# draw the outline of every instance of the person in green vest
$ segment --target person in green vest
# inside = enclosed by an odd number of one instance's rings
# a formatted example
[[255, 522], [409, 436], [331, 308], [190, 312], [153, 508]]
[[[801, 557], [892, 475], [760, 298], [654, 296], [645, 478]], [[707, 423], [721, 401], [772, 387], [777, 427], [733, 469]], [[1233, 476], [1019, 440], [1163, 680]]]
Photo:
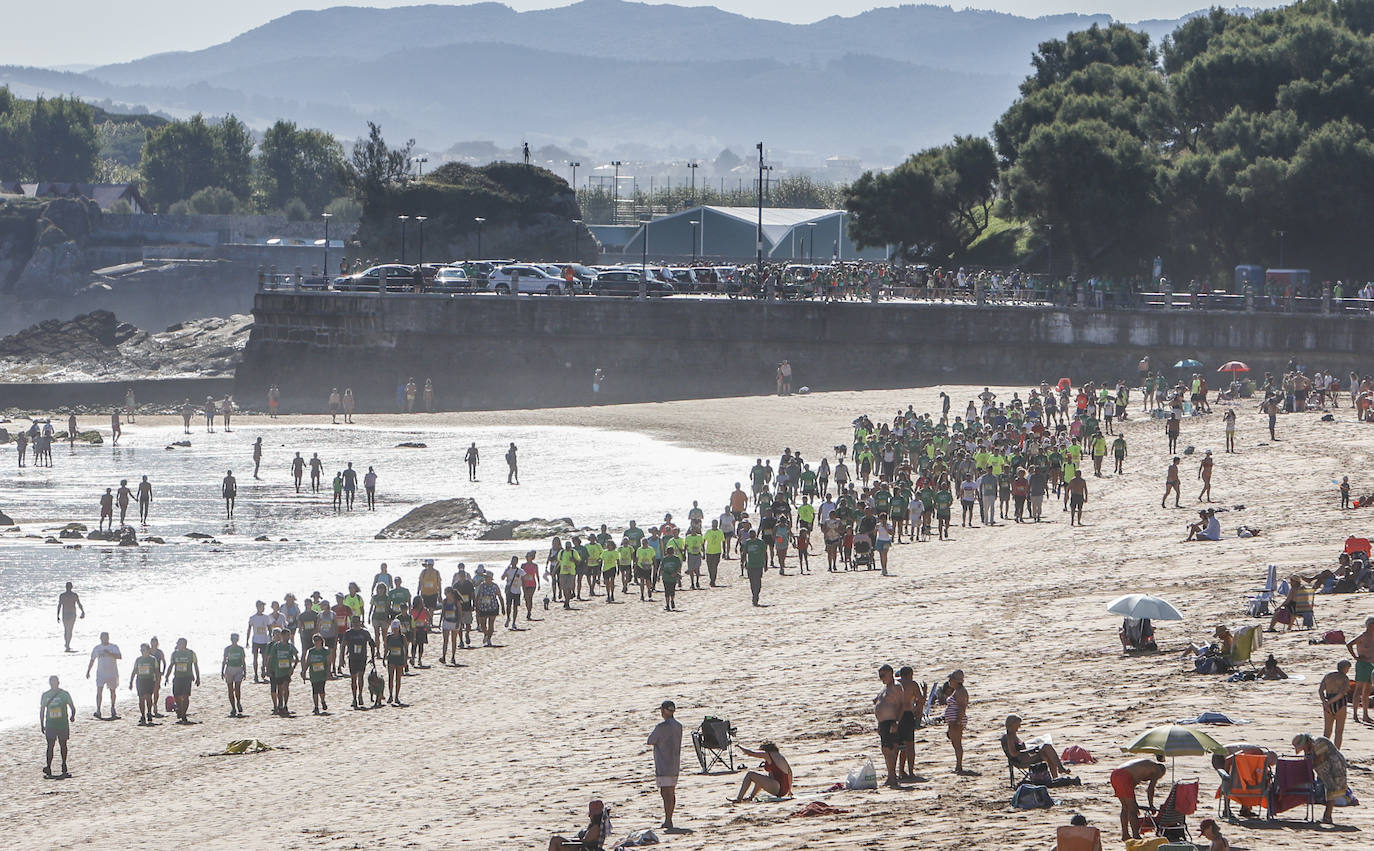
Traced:
[[1112, 453], [1114, 457], [1114, 472], [1120, 475], [1124, 473], [1123, 465], [1127, 454], [1127, 444], [1124, 436], [1118, 434], [1112, 445]]
[[652, 602], [653, 585], [656, 566], [656, 559], [657, 553], [646, 539], [635, 548], [635, 567], [634, 574], [636, 583], [639, 587], [641, 602], [647, 600]]
[[615, 546], [613, 542], [608, 542], [602, 549], [600, 557], [601, 564], [602, 580], [605, 587], [606, 597], [606, 603], [614, 602], [616, 582], [616, 575], [620, 559], [620, 549]]
[[665, 611], [675, 611], [675, 594], [682, 568], [682, 560], [677, 554], [677, 550], [672, 546], [667, 546], [660, 560], [660, 574], [663, 584], [663, 589], [665, 601]]
[[316, 634], [313, 638], [311, 648], [305, 655], [302, 666], [302, 681], [308, 680], [311, 685], [312, 691], [313, 715], [319, 715], [328, 709], [326, 700], [325, 687], [330, 671], [329, 650], [325, 647], [323, 635]]
[[269, 669], [269, 677], [274, 705], [273, 713], [285, 717], [291, 716], [288, 706], [290, 682], [299, 659], [299, 655], [293, 642], [285, 640], [284, 630], [278, 629], [273, 631], [273, 643], [268, 647]]
[[63, 778], [70, 776], [67, 765], [69, 753], [68, 746], [70, 726], [76, 715], [74, 703], [69, 693], [61, 688], [58, 676], [50, 676], [49, 681], [50, 688], [40, 696], [40, 731], [44, 734], [46, 741], [46, 759], [44, 775], [48, 777], [54, 777], [51, 767], [55, 745], [60, 746], [61, 764], [61, 773], [56, 777]]
[[388, 705], [405, 706], [400, 699], [401, 686], [408, 659], [408, 651], [407, 642], [400, 623], [393, 621], [384, 642], [384, 657], [388, 675]]
[[[246, 671], [246, 661], [245, 648], [239, 644], [240, 637], [239, 633], [230, 633], [230, 644], [225, 647], [222, 654], [221, 676], [225, 683], [231, 710], [229, 714], [231, 718], [245, 717], [242, 704], [241, 687]], [[307, 605], [302, 613], [311, 608]]]
[[138, 698], [140, 716], [138, 726], [153, 726], [159, 664], [157, 658], [153, 655], [150, 644], [144, 643], [140, 645], [140, 656], [136, 658], [130, 676], [129, 688], [135, 691]]
[[724, 552], [726, 539], [724, 532], [720, 528], [720, 520], [713, 520], [710, 529], [703, 533], [703, 543], [707, 568], [709, 585], [715, 588], [718, 575], [719, 564]]
[[187, 716], [191, 691], [193, 682], [197, 688], [200, 684], [200, 674], [196, 654], [188, 648], [187, 638], [178, 638], [175, 648], [169, 656], [169, 662], [164, 678], [164, 685], [169, 678], [172, 684], [172, 692], [176, 707], [177, 723], [183, 725], [192, 723]]
[[766, 543], [758, 537], [758, 533], [751, 529], [748, 539], [741, 544], [741, 560], [748, 576], [753, 606], [760, 606], [759, 599], [761, 591], [761, 581], [768, 562], [768, 549]]
[[1091, 454], [1095, 478], [1102, 476], [1101, 468], [1108, 449], [1107, 443], [1103, 434], [1099, 431], [1092, 436], [1091, 449]]

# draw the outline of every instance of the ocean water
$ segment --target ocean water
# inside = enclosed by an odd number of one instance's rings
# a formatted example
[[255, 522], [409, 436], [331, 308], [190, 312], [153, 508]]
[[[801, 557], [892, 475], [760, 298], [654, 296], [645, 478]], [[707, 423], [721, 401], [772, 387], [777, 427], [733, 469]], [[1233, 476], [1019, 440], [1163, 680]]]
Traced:
[[[435, 557], [446, 581], [460, 560], [497, 566], [543, 543], [461, 541], [375, 541], [376, 532], [417, 504], [460, 496], [475, 497], [488, 520], [569, 517], [580, 527], [656, 521], [669, 511], [682, 520], [695, 498], [710, 517], [720, 512], [733, 485], [752, 465], [752, 459], [688, 449], [634, 433], [565, 427], [457, 428], [444, 427], [278, 426], [264, 420], [244, 421], [231, 433], [206, 434], [202, 426], [183, 436], [180, 427], [127, 426], [120, 446], [55, 446], [53, 468], [17, 467], [14, 445], [0, 447], [0, 506], [23, 531], [0, 535], [0, 663], [9, 687], [0, 692], [0, 727], [30, 722], [49, 675], [58, 674], [84, 714], [93, 709], [94, 684], [84, 678], [90, 650], [105, 630], [122, 650], [120, 711], [133, 711], [133, 697], [123, 688], [140, 642], [156, 635], [166, 653], [184, 636], [201, 659], [203, 684], [216, 685], [220, 652], [232, 630], [243, 634], [255, 600], [280, 600], [288, 590], [301, 599], [316, 590], [330, 597], [353, 580], [364, 588], [383, 560], [413, 589], [421, 557]], [[125, 548], [88, 540], [47, 544], [21, 535], [43, 534], [74, 520], [96, 528], [101, 493], [126, 478], [133, 489], [144, 474], [155, 487], [150, 522], [138, 535], [163, 537], [168, 543]], [[354, 512], [334, 513], [329, 480], [349, 460], [361, 474], [371, 465], [379, 473], [377, 511], [365, 511], [361, 483]], [[55, 600], [68, 580], [81, 596], [88, 616], [77, 621], [72, 654], [64, 653]], [[295, 492], [289, 462], [297, 450], [307, 459], [316, 451], [326, 464], [321, 492], [316, 494]], [[231, 468], [240, 486], [234, 520], [225, 520], [219, 483]], [[519, 446], [521, 486], [506, 485], [505, 449], [512, 440]], [[478, 482], [468, 483], [463, 453], [474, 440], [482, 455]], [[252, 443], [260, 435], [265, 449], [259, 480], [253, 480]], [[200, 543], [184, 537], [192, 531], [213, 535], [217, 543]], [[403, 441], [424, 442], [426, 449], [396, 448]], [[137, 526], [137, 503], [130, 506], [129, 524]], [[183, 438], [190, 448], [165, 448]]]

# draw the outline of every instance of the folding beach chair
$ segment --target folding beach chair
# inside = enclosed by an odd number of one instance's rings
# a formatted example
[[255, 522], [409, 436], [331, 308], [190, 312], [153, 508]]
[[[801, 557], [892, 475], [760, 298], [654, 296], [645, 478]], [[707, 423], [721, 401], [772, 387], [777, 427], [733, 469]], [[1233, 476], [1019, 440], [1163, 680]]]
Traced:
[[1246, 607], [1246, 613], [1251, 617], [1263, 617], [1270, 614], [1278, 585], [1276, 564], [1269, 564], [1266, 581], [1263, 588], [1254, 590], [1254, 596], [1247, 598]]
[[1084, 825], [1066, 825], [1057, 828], [1057, 834], [1056, 851], [1103, 851], [1100, 830], [1095, 827]]
[[1269, 820], [1276, 820], [1277, 814], [1299, 807], [1305, 807], [1305, 822], [1314, 822], [1314, 795], [1315, 777], [1310, 757], [1301, 757], [1280, 757], [1274, 769], [1272, 782], [1270, 786], [1267, 806]]
[[728, 721], [710, 716], [706, 716], [698, 729], [692, 731], [692, 743], [703, 774], [708, 774], [717, 766], [722, 767], [726, 773], [736, 771], [733, 759], [733, 739], [736, 731]]
[[1171, 840], [1192, 840], [1186, 824], [1187, 817], [1196, 813], [1199, 797], [1199, 780], [1195, 778], [1188, 780], [1175, 782], [1165, 801], [1154, 814], [1140, 814], [1141, 829], [1151, 829], [1159, 836], [1164, 836]]
[[1227, 660], [1235, 669], [1247, 664], [1252, 670], [1256, 667], [1252, 660], [1253, 653], [1258, 650], [1262, 641], [1262, 633], [1258, 625], [1251, 625], [1237, 628], [1233, 636], [1233, 648]]
[[1268, 791], [1271, 781], [1266, 756], [1262, 754], [1237, 753], [1227, 756], [1225, 771], [1219, 771], [1222, 782], [1217, 791], [1218, 802], [1218, 815], [1225, 818], [1232, 818], [1231, 801], [1237, 802], [1243, 809], [1257, 810], [1268, 806]]
[[1127, 617], [1123, 619], [1122, 632], [1129, 650], [1143, 650], [1154, 651], [1158, 649], [1154, 639], [1154, 634], [1150, 618], [1140, 619]]

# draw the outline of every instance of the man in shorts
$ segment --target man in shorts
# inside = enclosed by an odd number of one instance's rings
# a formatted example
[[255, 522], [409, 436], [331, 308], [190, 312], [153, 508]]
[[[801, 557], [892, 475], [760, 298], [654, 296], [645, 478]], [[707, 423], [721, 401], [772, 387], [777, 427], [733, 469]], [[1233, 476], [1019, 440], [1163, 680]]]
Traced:
[[1154, 794], [1159, 781], [1168, 771], [1161, 756], [1131, 760], [1113, 770], [1110, 775], [1110, 783], [1113, 795], [1119, 799], [1121, 808], [1120, 817], [1123, 840], [1140, 839], [1139, 808], [1135, 792], [1136, 786], [1142, 782], [1147, 782], [1147, 807], [1153, 809]]
[[422, 568], [417, 579], [417, 589], [427, 608], [431, 611], [436, 611], [439, 606], [442, 587], [442, 576], [435, 566], [434, 559], [424, 559]]
[[115, 710], [116, 692], [119, 678], [117, 661], [123, 657], [117, 645], [110, 643], [108, 632], [101, 632], [100, 643], [92, 651], [86, 675], [90, 680], [92, 668], [96, 668], [96, 709], [93, 717], [101, 720], [102, 694], [107, 687], [110, 694], [110, 720], [115, 720], [119, 718]]
[[200, 674], [196, 654], [188, 648], [187, 639], [179, 638], [174, 649], [169, 657], [169, 662], [164, 678], [164, 685], [170, 678], [172, 685], [172, 694], [176, 705], [177, 723], [183, 725], [192, 723], [187, 716], [193, 680], [196, 687], [200, 686]]
[[901, 750], [898, 757], [897, 774], [899, 780], [915, 780], [914, 761], [915, 748], [914, 741], [915, 730], [920, 726], [920, 717], [924, 710], [926, 694], [920, 683], [914, 681], [914, 669], [910, 666], [903, 666], [897, 672], [898, 684], [903, 690], [903, 701], [902, 712], [898, 720], [897, 733], [900, 740]]
[[881, 749], [885, 763], [887, 773], [884, 785], [894, 788], [898, 787], [897, 759], [902, 743], [898, 726], [907, 699], [903, 687], [895, 682], [893, 668], [887, 663], [879, 667], [878, 676], [884, 687], [873, 700], [874, 711], [877, 721]]
[[[271, 635], [271, 617], [265, 613], [265, 603], [260, 600], [255, 603], [256, 613], [249, 618], [247, 632], [251, 648], [255, 683], [260, 682], [259, 673], [259, 657], [264, 657]], [[263, 675], [269, 675], [269, 671], [264, 667]]]
[[309, 680], [312, 690], [313, 715], [320, 715], [322, 710], [327, 710], [327, 703], [325, 697], [325, 686], [331, 672], [331, 652], [325, 647], [323, 635], [316, 634], [313, 639], [313, 645], [302, 660], [302, 681]]
[[65, 585], [65, 591], [59, 595], [57, 603], [57, 615], [64, 628], [64, 648], [66, 652], [73, 652], [70, 646], [78, 610], [79, 608], [81, 618], [85, 617], [84, 608], [77, 593], [73, 589], [73, 583], [68, 581]]
[[1071, 526], [1076, 525], [1082, 526], [1082, 511], [1088, 495], [1087, 481], [1082, 477], [1081, 471], [1075, 471], [1073, 477], [1066, 486], [1069, 504]]
[[221, 677], [225, 681], [231, 710], [229, 714], [231, 718], [244, 717], [241, 693], [241, 686], [245, 676], [246, 666], [246, 651], [239, 643], [240, 635], [233, 632], [230, 636], [230, 644], [225, 647], [222, 656]]
[[273, 712], [283, 717], [291, 717], [288, 706], [290, 682], [298, 661], [299, 656], [293, 643], [286, 640], [281, 630], [275, 630], [273, 637], [273, 641], [266, 656], [269, 669], [269, 679], [274, 705]]
[[350, 628], [341, 636], [351, 682], [352, 700], [352, 708], [360, 710], [366, 709], [365, 703], [366, 687], [366, 672], [369, 661], [376, 659], [376, 643], [371, 633], [363, 626], [361, 617], [353, 616], [350, 622]]
[[59, 777], [69, 777], [67, 765], [70, 724], [75, 718], [75, 706], [68, 692], [60, 688], [58, 676], [50, 676], [49, 681], [50, 688], [40, 697], [40, 729], [46, 740], [46, 759], [44, 776], [53, 777], [51, 766], [55, 745], [60, 746], [61, 770]]
[[154, 726], [153, 718], [155, 714], [155, 704], [159, 671], [159, 662], [153, 654], [150, 644], [145, 643], [140, 646], [140, 655], [134, 662], [130, 677], [129, 688], [136, 691], [139, 703], [139, 726]]
[[1354, 691], [1355, 707], [1353, 713], [1362, 711], [1364, 723], [1372, 723], [1369, 711], [1369, 701], [1371, 690], [1371, 681], [1374, 677], [1374, 616], [1366, 618], [1364, 631], [1346, 644], [1347, 650], [1355, 660], [1355, 676]]
[[646, 742], [653, 748], [656, 783], [664, 804], [665, 818], [661, 826], [667, 831], [674, 828], [672, 819], [676, 802], [675, 790], [680, 774], [680, 762], [683, 732], [682, 724], [674, 718], [675, 706], [673, 701], [667, 700], [660, 705], [660, 713], [663, 720], [652, 730]]

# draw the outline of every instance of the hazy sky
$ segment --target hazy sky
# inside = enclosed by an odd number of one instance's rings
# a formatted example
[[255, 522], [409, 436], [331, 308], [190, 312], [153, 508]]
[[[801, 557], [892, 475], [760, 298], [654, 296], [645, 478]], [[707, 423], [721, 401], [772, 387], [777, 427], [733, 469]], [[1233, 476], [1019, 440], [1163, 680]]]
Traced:
[[[384, 7], [419, 4], [413, 0], [341, 0], [318, 2], [303, 0], [61, 0], [30, 2], [12, 0], [3, 4], [6, 37], [0, 50], [0, 64], [55, 66], [117, 62], [171, 50], [193, 50], [213, 45], [291, 11], [345, 5]], [[1107, 13], [1123, 21], [1175, 17], [1211, 5], [1205, 0], [1023, 0], [982, 0], [944, 4], [953, 6], [993, 9], [1032, 17], [1062, 12]], [[852, 15], [880, 5], [897, 5], [861, 0], [675, 0], [680, 5], [712, 5], [748, 16], [807, 23], [833, 14]], [[569, 5], [558, 0], [508, 0], [507, 4], [521, 10]]]

